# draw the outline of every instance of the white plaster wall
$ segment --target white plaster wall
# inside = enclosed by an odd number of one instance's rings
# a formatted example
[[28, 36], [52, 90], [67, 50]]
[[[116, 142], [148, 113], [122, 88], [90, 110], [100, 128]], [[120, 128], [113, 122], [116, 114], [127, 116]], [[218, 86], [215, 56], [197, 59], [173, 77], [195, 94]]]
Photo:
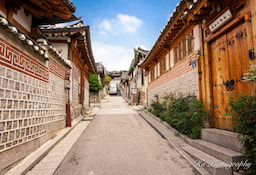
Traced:
[[0, 15], [1, 15], [6, 18], [7, 18], [7, 16], [4, 12], [0, 10]]
[[157, 77], [161, 76], [160, 75], [160, 62], [158, 62], [157, 65]]
[[173, 50], [174, 49], [170, 50], [170, 67], [172, 68], [174, 65], [174, 61]]
[[157, 63], [154, 67], [155, 71], [154, 69], [155, 79], [158, 75], [157, 68]]
[[169, 61], [170, 63], [169, 55], [169, 51], [166, 55], [166, 59], [165, 57], [166, 61], [166, 70], [169, 70]]
[[197, 27], [194, 27], [193, 31], [194, 41], [194, 50], [196, 50], [200, 49], [200, 41], [199, 32], [200, 28], [199, 30], [199, 25], [195, 26]]
[[22, 6], [21, 9], [17, 11], [17, 14], [14, 14], [13, 17], [16, 21], [22, 25], [28, 32], [31, 32], [32, 18], [31, 14], [30, 13], [27, 17], [24, 12], [24, 8]]
[[61, 55], [65, 58], [63, 59], [68, 59], [68, 44], [66, 43], [52, 43], [53, 47], [55, 47], [57, 50], [58, 51], [61, 49], [62, 50]]
[[89, 106], [89, 81], [88, 83], [87, 79], [85, 79], [84, 92], [84, 105]]

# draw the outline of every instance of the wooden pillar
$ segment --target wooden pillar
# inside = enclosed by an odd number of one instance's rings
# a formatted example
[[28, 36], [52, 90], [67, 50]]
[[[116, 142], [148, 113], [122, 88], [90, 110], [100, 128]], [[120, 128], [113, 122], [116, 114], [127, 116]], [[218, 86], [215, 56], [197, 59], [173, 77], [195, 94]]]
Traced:
[[[254, 53], [256, 56], [256, 0], [248, 0], [250, 4], [249, 5], [251, 9], [251, 18], [252, 28], [252, 32], [253, 48], [251, 49], [254, 49]], [[256, 94], [256, 86], [254, 83], [252, 90], [252, 94]], [[253, 63], [254, 64], [256, 64], [256, 58], [254, 58]]]

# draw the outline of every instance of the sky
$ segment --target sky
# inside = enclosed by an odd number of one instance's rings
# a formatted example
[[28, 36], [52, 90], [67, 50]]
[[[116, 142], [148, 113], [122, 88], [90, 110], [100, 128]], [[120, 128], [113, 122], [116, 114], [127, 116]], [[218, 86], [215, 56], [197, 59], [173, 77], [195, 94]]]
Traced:
[[91, 41], [94, 58], [96, 62], [102, 62], [108, 71], [118, 70], [128, 70], [133, 58], [134, 48], [141, 47], [144, 49], [150, 50], [158, 38], [160, 32], [166, 24], [177, 4], [181, 0], [90, 0], [86, 1], [82, 0], [72, 0], [72, 1], [76, 7], [76, 11], [74, 14], [78, 17], [82, 17], [85, 26], [88, 25], [90, 26]]

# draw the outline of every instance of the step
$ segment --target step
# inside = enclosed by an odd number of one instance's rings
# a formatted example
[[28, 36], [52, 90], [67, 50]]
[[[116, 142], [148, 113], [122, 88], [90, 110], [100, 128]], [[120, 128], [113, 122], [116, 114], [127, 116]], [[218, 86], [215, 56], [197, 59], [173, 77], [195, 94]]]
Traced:
[[236, 133], [229, 131], [212, 128], [206, 128], [201, 130], [201, 139], [224, 147], [227, 148], [237, 151], [241, 151], [243, 147], [241, 143], [238, 141], [237, 136], [238, 138], [238, 133]]
[[188, 145], [181, 147], [184, 151], [188, 153], [195, 161], [195, 165], [198, 166], [205, 168], [211, 175], [232, 175], [233, 169], [232, 171], [232, 167], [230, 168], [225, 168], [226, 163], [208, 154], [204, 153], [204, 152], [189, 145]]
[[242, 153], [235, 151], [232, 150], [228, 148], [223, 147], [207, 141], [203, 140], [191, 140], [190, 143], [192, 146], [208, 154], [218, 158], [219, 159], [226, 162], [231, 163], [235, 163], [240, 162], [244, 160], [244, 156]]

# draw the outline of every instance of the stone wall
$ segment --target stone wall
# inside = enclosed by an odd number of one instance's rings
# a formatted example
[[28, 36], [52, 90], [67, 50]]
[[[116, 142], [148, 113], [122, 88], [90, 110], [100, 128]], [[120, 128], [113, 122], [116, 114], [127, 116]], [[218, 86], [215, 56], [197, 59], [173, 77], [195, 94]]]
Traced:
[[64, 78], [68, 69], [56, 61], [50, 58], [50, 61], [43, 61], [36, 58], [33, 54], [29, 55], [30, 51], [28, 49], [17, 44], [17, 48], [13, 46], [15, 41], [11, 39], [8, 41], [0, 38], [0, 158], [0, 175], [10, 167], [33, 151], [45, 142], [55, 136], [55, 135], [59, 130], [64, 128], [66, 123], [66, 102], [67, 98], [65, 89], [64, 88]]
[[160, 97], [162, 97], [171, 92], [174, 93], [178, 94], [179, 93], [183, 93], [184, 95], [193, 94], [197, 96], [198, 97], [199, 96], [198, 75], [198, 69], [197, 67], [193, 68], [189, 65], [189, 61], [187, 60], [180, 65], [171, 70], [149, 84], [148, 89], [148, 98], [149, 106], [152, 102], [152, 100], [155, 100], [155, 95], [157, 95]]
[[82, 104], [79, 104], [79, 91], [81, 91], [79, 84], [80, 80], [79, 69], [78, 70], [74, 64], [72, 67], [72, 86], [71, 90], [72, 94], [71, 105], [71, 117], [73, 122], [76, 118], [77, 118], [81, 116], [82, 112]]

